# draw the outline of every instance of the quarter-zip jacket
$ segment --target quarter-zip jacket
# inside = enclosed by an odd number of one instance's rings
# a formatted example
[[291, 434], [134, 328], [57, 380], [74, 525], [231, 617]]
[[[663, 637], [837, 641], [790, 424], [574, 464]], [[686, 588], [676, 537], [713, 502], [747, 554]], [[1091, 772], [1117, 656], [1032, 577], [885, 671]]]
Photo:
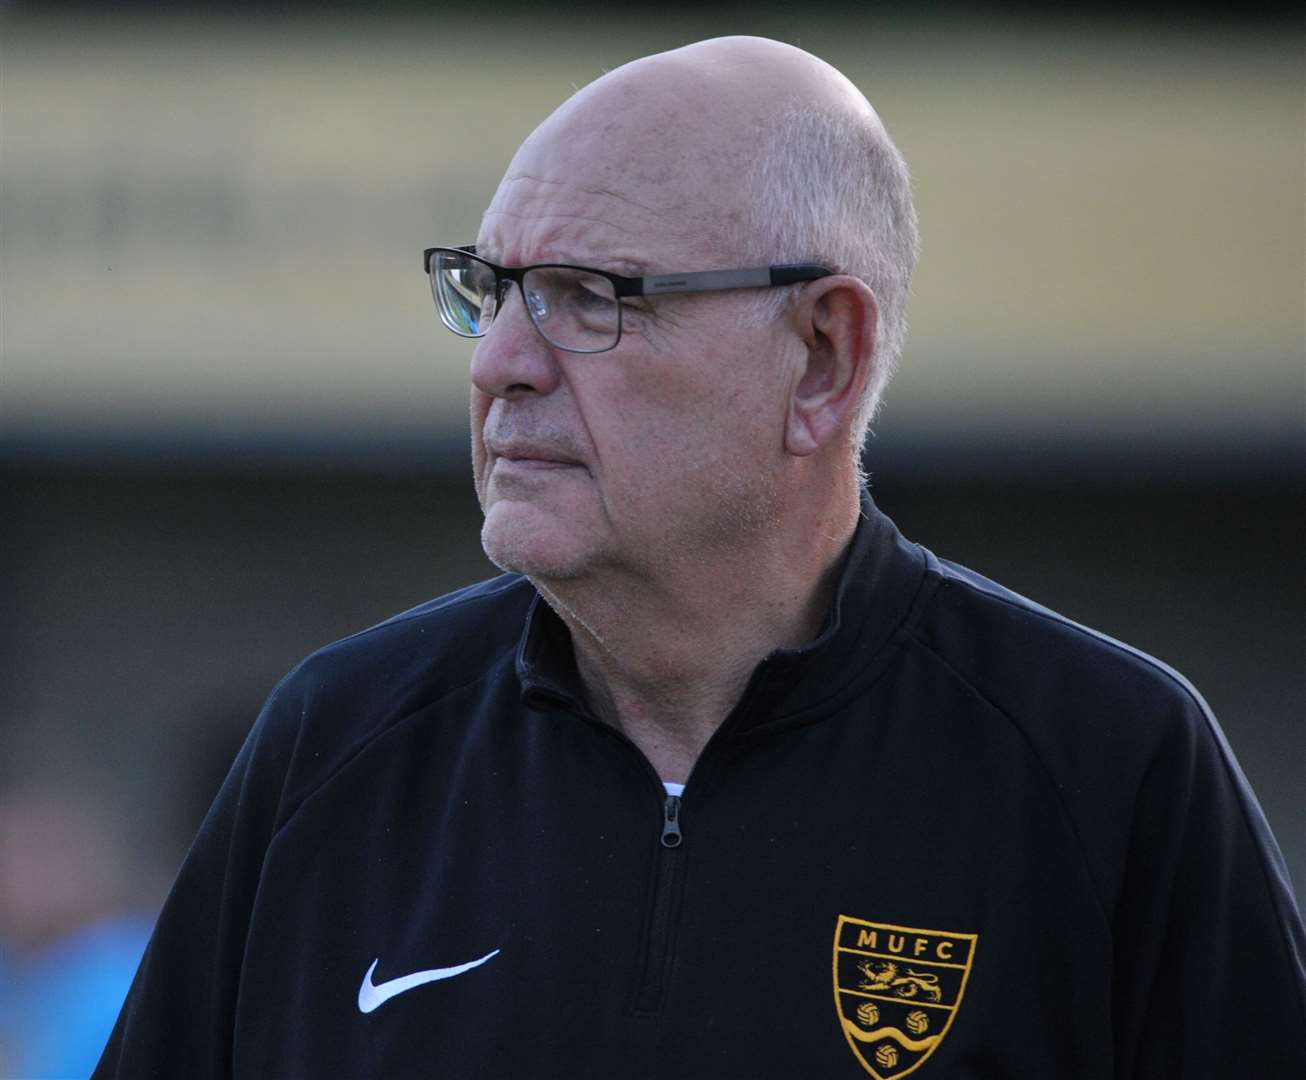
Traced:
[[106, 1077], [778, 1077], [1189, 1078], [1306, 1076], [1306, 947], [1280, 853], [1223, 736], [1194, 688], [1154, 659], [1070, 622], [906, 541], [867, 497], [824, 633], [807, 647], [769, 655], [702, 753], [680, 799], [670, 796], [633, 742], [587, 713], [566, 629], [523, 577], [507, 575], [431, 602], [311, 655], [276, 687], [241, 751], [182, 868], [96, 1075]]

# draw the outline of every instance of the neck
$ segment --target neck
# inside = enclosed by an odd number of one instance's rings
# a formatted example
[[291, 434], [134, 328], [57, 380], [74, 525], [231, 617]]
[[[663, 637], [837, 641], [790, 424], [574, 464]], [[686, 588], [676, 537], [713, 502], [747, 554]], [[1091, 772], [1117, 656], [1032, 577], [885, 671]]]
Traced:
[[844, 556], [859, 514], [858, 491], [809, 511], [786, 511], [776, 528], [713, 556], [680, 562], [657, 573], [633, 575], [612, 571], [567, 581], [535, 581], [536, 587], [568, 626], [587, 701], [599, 718], [623, 731], [643, 751], [664, 781], [684, 782], [708, 739], [738, 702], [757, 664], [775, 649], [799, 647], [817, 636], [826, 620]]

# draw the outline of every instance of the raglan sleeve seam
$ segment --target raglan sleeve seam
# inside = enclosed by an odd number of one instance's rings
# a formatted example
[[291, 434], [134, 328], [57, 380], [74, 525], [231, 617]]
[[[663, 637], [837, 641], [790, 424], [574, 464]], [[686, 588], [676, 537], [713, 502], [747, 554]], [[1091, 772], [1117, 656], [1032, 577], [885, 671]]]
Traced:
[[1017, 734], [1033, 760], [1037, 762], [1040, 770], [1052, 791], [1067, 829], [1074, 839], [1075, 847], [1092, 887], [1094, 902], [1107, 934], [1111, 933], [1111, 923], [1103, 897], [1102, 886], [1095, 868], [1087, 852], [1076, 818], [1066, 803], [1054, 773], [1033, 744], [1023, 726], [1009, 713], [985, 694], [929, 643], [913, 633], [909, 639], [946, 671], [989, 709], [1003, 719]]
[[[370, 744], [392, 730], [413, 713], [411, 709], [389, 717], [357, 740], [341, 758], [335, 768], [312, 785], [308, 790], [297, 796], [293, 806], [286, 809], [270, 835], [267, 847], [271, 847], [282, 833], [295, 819], [306, 804], [345, 771]], [[454, 694], [490, 677], [502, 663], [505, 657], [511, 657], [515, 652], [515, 642], [473, 676], [446, 689], [435, 698], [422, 702], [421, 708], [426, 709], [438, 705]]]

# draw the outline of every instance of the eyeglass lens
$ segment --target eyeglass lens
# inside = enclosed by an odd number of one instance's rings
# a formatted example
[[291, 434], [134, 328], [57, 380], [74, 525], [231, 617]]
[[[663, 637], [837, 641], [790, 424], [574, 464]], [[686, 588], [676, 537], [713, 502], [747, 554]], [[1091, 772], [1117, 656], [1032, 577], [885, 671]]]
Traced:
[[[530, 270], [522, 277], [522, 292], [529, 318], [548, 342], [565, 350], [583, 352], [605, 351], [616, 345], [620, 332], [620, 307], [611, 282], [599, 275], [563, 267], [541, 267]], [[461, 336], [478, 337], [486, 333], [493, 319], [499, 302], [497, 278], [493, 268], [475, 257], [464, 253], [436, 252], [431, 262], [432, 288], [445, 325]]]
[[443, 320], [448, 328], [461, 336], [478, 337], [485, 333], [493, 316], [496, 281], [494, 270], [487, 264], [470, 256], [436, 251], [431, 261], [430, 270], [432, 290]]

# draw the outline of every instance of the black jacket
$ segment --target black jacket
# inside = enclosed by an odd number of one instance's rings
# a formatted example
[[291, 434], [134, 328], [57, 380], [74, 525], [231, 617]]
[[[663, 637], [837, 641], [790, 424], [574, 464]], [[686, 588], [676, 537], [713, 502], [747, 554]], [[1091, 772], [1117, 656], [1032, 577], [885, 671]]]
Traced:
[[1109, 1078], [1306, 1076], [1306, 948], [1281, 859], [1258, 806], [1207, 706], [1186, 681], [1154, 660], [1039, 607], [904, 540], [868, 500], [824, 634], [808, 647], [769, 656], [700, 758], [681, 800], [668, 798], [650, 764], [622, 734], [586, 715], [566, 630], [525, 579], [507, 575], [429, 603], [313, 654], [274, 690], [185, 861], [96, 1076], [134, 1077], [850, 1077]]

